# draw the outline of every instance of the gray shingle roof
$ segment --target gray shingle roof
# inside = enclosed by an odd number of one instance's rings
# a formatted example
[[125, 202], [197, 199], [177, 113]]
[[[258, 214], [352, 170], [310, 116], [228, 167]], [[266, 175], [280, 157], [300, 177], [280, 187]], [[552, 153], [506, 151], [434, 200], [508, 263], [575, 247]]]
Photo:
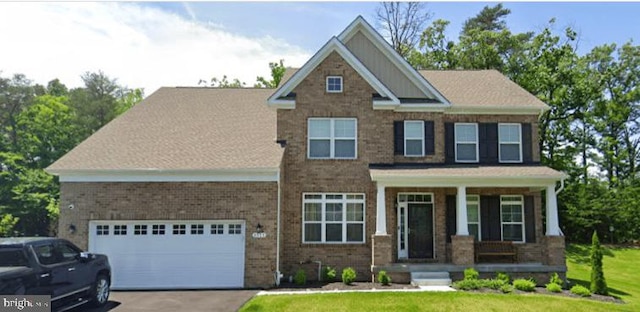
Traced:
[[284, 151], [276, 141], [276, 111], [268, 108], [264, 101], [274, 90], [266, 89], [165, 88], [160, 89], [124, 114], [105, 126], [49, 167], [48, 170], [55, 173], [61, 170], [128, 170], [147, 169], [170, 170], [222, 170], [278, 168]]
[[453, 106], [490, 106], [494, 107], [523, 106], [543, 109], [548, 106], [536, 97], [518, 85], [496, 70], [454, 70], [448, 71], [426, 70], [422, 70], [418, 72], [423, 76], [451, 102]]
[[[459, 106], [472, 107], [526, 107], [542, 109], [549, 108], [546, 104], [506, 77], [496, 70], [421, 70], [418, 72], [441, 93], [451, 103], [453, 107]], [[282, 83], [286, 82], [298, 69], [296, 68], [287, 68], [283, 77]]]

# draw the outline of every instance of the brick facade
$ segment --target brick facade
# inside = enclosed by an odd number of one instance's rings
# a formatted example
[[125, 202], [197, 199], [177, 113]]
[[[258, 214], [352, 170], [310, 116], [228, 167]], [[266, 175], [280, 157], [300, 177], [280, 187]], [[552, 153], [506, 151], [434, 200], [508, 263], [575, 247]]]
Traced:
[[[293, 91], [296, 95], [296, 108], [289, 110], [278, 110], [277, 125], [277, 139], [287, 141], [283, 164], [283, 196], [282, 200], [283, 222], [283, 274], [292, 275], [300, 268], [307, 270], [307, 278], [314, 279], [317, 273], [316, 261], [340, 269], [348, 266], [355, 267], [361, 280], [369, 276], [371, 265], [377, 257], [384, 259], [372, 244], [376, 221], [376, 183], [372, 182], [369, 173], [369, 164], [390, 163], [444, 163], [444, 122], [515, 122], [532, 124], [533, 162], [539, 161], [539, 153], [537, 131], [537, 115], [471, 115], [424, 112], [395, 112], [372, 109], [371, 95], [375, 92], [364, 79], [334, 51], [308, 74]], [[346, 193], [365, 193], [366, 241], [362, 244], [308, 244], [302, 242], [302, 195], [306, 192]], [[320, 160], [307, 158], [307, 120], [312, 117], [344, 117], [357, 118], [357, 160]], [[434, 263], [452, 263], [450, 244], [446, 244], [446, 213], [445, 196], [457, 193], [455, 188], [386, 188], [385, 199], [388, 237], [391, 243], [390, 249], [392, 262], [397, 260], [397, 219], [396, 200], [398, 192], [424, 192], [434, 194]], [[393, 121], [410, 120], [434, 120], [435, 154], [423, 157], [407, 157], [394, 155]], [[522, 188], [467, 188], [467, 194], [492, 195], [530, 195], [534, 197], [536, 242], [518, 245], [519, 257], [525, 261], [543, 262], [541, 191]], [[325, 88], [325, 78], [330, 75], [343, 76], [343, 93], [326, 93]], [[379, 248], [388, 249], [387, 236]]]
[[[88, 246], [88, 227], [91, 220], [245, 220], [247, 229], [245, 244], [245, 268], [244, 281], [245, 287], [271, 287], [274, 283], [274, 273], [276, 269], [276, 237], [277, 183], [273, 182], [246, 183], [242, 182], [228, 183], [203, 182], [139, 183], [80, 183], [62, 182], [61, 188], [59, 236], [69, 240], [85, 250]], [[248, 235], [259, 222], [268, 236], [261, 239], [255, 239]], [[66, 229], [72, 224], [78, 228], [75, 234], [70, 234]], [[64, 209], [72, 204], [75, 209]]]

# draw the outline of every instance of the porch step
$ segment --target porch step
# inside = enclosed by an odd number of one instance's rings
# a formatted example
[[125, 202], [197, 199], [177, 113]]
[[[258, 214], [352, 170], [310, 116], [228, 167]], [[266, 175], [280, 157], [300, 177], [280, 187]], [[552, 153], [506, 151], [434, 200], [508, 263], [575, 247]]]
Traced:
[[448, 272], [411, 272], [411, 284], [417, 286], [450, 286], [452, 281]]

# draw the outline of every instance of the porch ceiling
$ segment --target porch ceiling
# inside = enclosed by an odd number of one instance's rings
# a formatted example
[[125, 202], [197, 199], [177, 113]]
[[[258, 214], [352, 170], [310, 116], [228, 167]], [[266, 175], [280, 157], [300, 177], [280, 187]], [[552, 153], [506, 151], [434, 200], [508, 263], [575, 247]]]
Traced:
[[372, 180], [388, 187], [456, 187], [460, 186], [473, 187], [545, 187], [567, 177], [565, 174], [545, 166], [466, 166], [462, 167], [440, 167], [418, 168], [370, 168], [370, 175]]

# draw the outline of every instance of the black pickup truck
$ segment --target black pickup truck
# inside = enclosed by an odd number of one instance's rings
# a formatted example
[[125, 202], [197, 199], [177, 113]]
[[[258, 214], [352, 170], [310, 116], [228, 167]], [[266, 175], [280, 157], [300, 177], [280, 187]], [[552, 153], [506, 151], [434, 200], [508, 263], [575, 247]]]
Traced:
[[53, 311], [64, 311], [88, 303], [98, 306], [107, 303], [110, 291], [111, 271], [107, 256], [84, 252], [67, 240], [55, 238], [32, 237], [0, 238], [0, 295], [51, 295], [51, 306]]

